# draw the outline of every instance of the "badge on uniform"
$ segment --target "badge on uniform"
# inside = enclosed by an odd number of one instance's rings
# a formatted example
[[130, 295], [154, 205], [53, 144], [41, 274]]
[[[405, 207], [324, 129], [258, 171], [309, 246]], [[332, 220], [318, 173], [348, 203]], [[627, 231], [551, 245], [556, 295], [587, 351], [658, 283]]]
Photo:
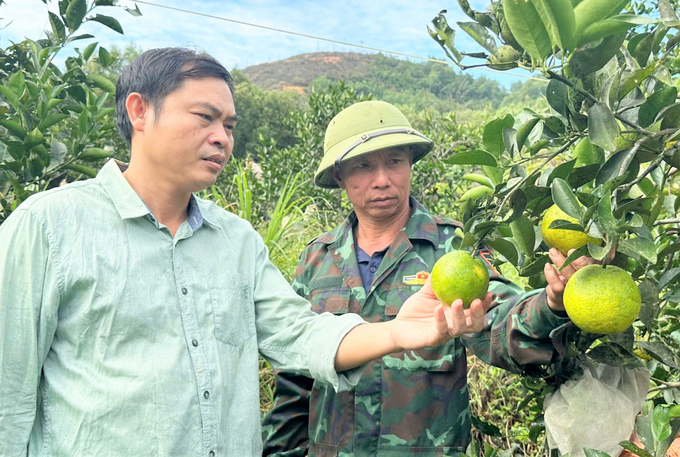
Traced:
[[429, 277], [429, 272], [422, 271], [414, 275], [405, 275], [403, 278], [403, 284], [410, 285], [424, 285]]

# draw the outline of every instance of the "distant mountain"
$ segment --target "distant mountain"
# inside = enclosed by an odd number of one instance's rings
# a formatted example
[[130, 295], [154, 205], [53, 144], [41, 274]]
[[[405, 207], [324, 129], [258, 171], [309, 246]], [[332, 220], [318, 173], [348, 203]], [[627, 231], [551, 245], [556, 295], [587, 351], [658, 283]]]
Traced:
[[[417, 63], [385, 56], [381, 54], [367, 54], [338, 52], [332, 53], [325, 52], [298, 55], [284, 60], [248, 67], [242, 70], [252, 84], [266, 90], [292, 89], [302, 93], [311, 86], [325, 84], [329, 81], [345, 80], [361, 93], [371, 93], [375, 99], [380, 99], [394, 103], [412, 105], [418, 110], [430, 108], [446, 111], [462, 106], [477, 108], [489, 107], [498, 108], [510, 93], [496, 81], [485, 77], [476, 78], [466, 73], [458, 73], [452, 67], [433, 62]], [[542, 83], [526, 86], [522, 84], [513, 85], [511, 92], [520, 91], [530, 99], [538, 99], [545, 89]], [[513, 103], [517, 99], [509, 96]]]
[[376, 58], [376, 54], [344, 53], [319, 52], [298, 55], [287, 59], [248, 67], [241, 71], [248, 77], [250, 83], [266, 90], [283, 89], [294, 89], [300, 91], [305, 89], [318, 77], [326, 77], [334, 81], [341, 80], [348, 81], [355, 78], [364, 78], [369, 71]]

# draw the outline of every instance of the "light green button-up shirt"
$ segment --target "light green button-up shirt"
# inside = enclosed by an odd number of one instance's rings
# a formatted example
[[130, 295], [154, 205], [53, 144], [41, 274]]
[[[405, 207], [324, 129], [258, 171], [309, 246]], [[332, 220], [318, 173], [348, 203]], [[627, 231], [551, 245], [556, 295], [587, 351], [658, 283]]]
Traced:
[[38, 194], [25, 201], [0, 227], [0, 455], [99, 456], [253, 456], [261, 454], [258, 367], [258, 351], [277, 367], [284, 367], [322, 379], [343, 390], [356, 382], [357, 370], [349, 378], [334, 371], [335, 352], [345, 333], [363, 321], [358, 315], [315, 315], [306, 301], [298, 297], [271, 262], [262, 240], [248, 223], [200, 198], [173, 238], [168, 229], [157, 222], [125, 179], [116, 163], [110, 160], [96, 178]]

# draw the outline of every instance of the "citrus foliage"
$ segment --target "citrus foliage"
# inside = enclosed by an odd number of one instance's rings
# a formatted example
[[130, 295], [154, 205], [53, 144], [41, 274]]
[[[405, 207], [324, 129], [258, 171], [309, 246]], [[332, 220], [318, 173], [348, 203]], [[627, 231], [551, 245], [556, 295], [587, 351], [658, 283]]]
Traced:
[[[572, 350], [562, 362], [545, 370], [542, 377], [546, 384], [543, 394], [576, 374], [579, 359], [587, 358], [617, 366], [639, 367], [645, 362], [654, 376], [649, 411], [680, 404], [680, 281], [678, 200], [680, 151], [676, 143], [680, 134], [680, 104], [677, 100], [679, 63], [680, 23], [670, 0], [631, 4], [625, 0], [494, 0], [485, 12], [473, 11], [466, 0], [459, 0], [460, 7], [473, 21], [458, 23], [486, 52], [459, 52], [454, 43], [455, 34], [442, 11], [434, 20], [430, 34], [456, 65], [465, 69], [464, 58], [483, 59], [481, 64], [499, 70], [518, 68], [533, 71], [546, 79], [549, 109], [539, 112], [528, 109], [516, 116], [508, 114], [485, 124], [481, 149], [459, 153], [447, 160], [450, 164], [473, 166], [477, 181], [488, 188], [475, 191], [463, 207], [464, 234], [457, 247], [466, 249], [484, 243], [492, 247], [502, 260], [513, 264], [534, 288], [543, 284], [542, 267], [549, 259], [539, 224], [544, 211], [555, 204], [567, 217], [551, 221], [546, 229], [561, 229], [592, 240], [567, 257], [567, 263], [584, 254], [621, 267], [638, 283], [643, 307], [633, 329], [610, 336], [571, 329], [568, 336]], [[679, 420], [659, 415], [653, 428], [636, 428], [646, 445], [660, 455], [680, 427]], [[653, 360], [645, 361], [633, 355], [634, 348], [643, 349]], [[648, 430], [667, 426], [669, 433], [662, 439]]]
[[[115, 18], [97, 13], [101, 8], [115, 6], [117, 0], [59, 0], [59, 14], [49, 12], [50, 30], [46, 31], [46, 37], [36, 41], [27, 39], [0, 51], [0, 168], [0, 223], [30, 194], [58, 184], [67, 177], [93, 176], [97, 173], [90, 165], [112, 155], [110, 145], [118, 140], [114, 109], [111, 105], [115, 92], [115, 86], [109, 79], [98, 73], [85, 73], [82, 68], [95, 59], [103, 69], [115, 62], [108, 50], [93, 42], [83, 49], [75, 48], [75, 55], [66, 59], [64, 71], [54, 65], [54, 59], [63, 48], [93, 35], [77, 33], [80, 27], [86, 21], [98, 22], [119, 33], [123, 33], [122, 28]], [[132, 15], [139, 15], [139, 11], [126, 8]]]

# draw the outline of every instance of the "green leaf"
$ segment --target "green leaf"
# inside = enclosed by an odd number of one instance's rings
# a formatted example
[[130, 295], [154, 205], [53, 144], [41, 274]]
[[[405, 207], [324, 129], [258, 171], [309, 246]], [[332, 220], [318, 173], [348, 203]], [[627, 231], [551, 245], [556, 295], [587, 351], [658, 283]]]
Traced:
[[594, 450], [590, 448], [585, 448], [584, 446], [583, 450], [586, 457], [612, 457], [607, 453], [602, 451], [596, 450]]
[[521, 150], [524, 146], [528, 137], [539, 121], [539, 117], [532, 117], [529, 121], [525, 122], [517, 131], [516, 141], [518, 149]]
[[67, 146], [63, 143], [54, 139], [53, 139], [51, 143], [51, 157], [59, 164], [62, 162], [64, 158], [68, 151]]
[[522, 252], [527, 256], [532, 258], [535, 244], [535, 233], [533, 224], [527, 217], [522, 216], [510, 223], [513, 237], [518, 243]]
[[565, 72], [570, 74], [577, 78], [581, 78], [597, 71], [604, 67], [612, 58], [621, 47], [627, 34], [623, 33], [605, 38], [598, 46], [593, 43], [577, 49], [572, 53], [568, 60]]
[[567, 267], [570, 263], [579, 258], [583, 256], [587, 256], [589, 254], [587, 245], [585, 245], [580, 247], [575, 250], [569, 255], [568, 255], [563, 264], [559, 269], [562, 270]]
[[112, 94], [115, 94], [115, 84], [103, 75], [97, 74], [91, 74], [86, 76], [95, 86], [103, 90]]
[[596, 178], [598, 172], [600, 168], [600, 165], [596, 163], [588, 165], [582, 167], [574, 168], [567, 178], [569, 185], [573, 188], [577, 189]]
[[580, 232], [585, 232], [584, 228], [582, 225], [575, 223], [562, 219], [556, 219], [549, 224], [548, 228], [551, 229], [568, 230]]
[[581, 220], [583, 216], [583, 208], [579, 203], [572, 191], [568, 183], [562, 179], [558, 178], [551, 183], [551, 192], [554, 203], [564, 212], [568, 215], [577, 219]]
[[458, 153], [442, 161], [447, 164], [460, 165], [485, 165], [493, 167], [497, 167], [497, 162], [493, 155], [483, 150], [475, 150]]
[[46, 116], [41, 122], [38, 127], [41, 130], [45, 130], [54, 125], [69, 117], [68, 115], [60, 113]]
[[647, 329], [651, 329], [659, 310], [659, 292], [658, 288], [654, 282], [648, 279], [646, 279], [639, 284], [638, 286], [641, 296], [641, 310], [639, 316], [640, 321], [644, 324]]
[[668, 366], [676, 369], [680, 369], [680, 367], [675, 361], [674, 354], [665, 344], [658, 342], [642, 341], [638, 341], [637, 344], [641, 347], [653, 357], [657, 360], [664, 364]]
[[497, 46], [494, 38], [485, 27], [475, 22], [457, 22], [460, 28], [466, 32], [471, 37], [481, 46], [492, 54], [496, 54]]
[[463, 55], [454, 47], [455, 32], [449, 25], [444, 15], [447, 10], [443, 10], [431, 21], [435, 28], [435, 30], [433, 30], [428, 27], [427, 28], [429, 34], [442, 48], [450, 59], [455, 62], [459, 62], [463, 59]]
[[674, 103], [662, 109], [658, 115], [655, 121], [661, 120], [661, 124], [660, 128], [663, 130], [670, 128], [674, 128], [680, 126], [680, 103]]
[[660, 442], [663, 441], [671, 435], [671, 428], [668, 422], [668, 410], [662, 405], [656, 405], [651, 413], [651, 424], [652, 434], [656, 442]]
[[143, 16], [137, 5], [135, 3], [135, 7], [136, 8], [132, 9], [128, 7], [123, 8], [130, 14], [135, 17]]
[[609, 108], [604, 103], [597, 103], [588, 110], [588, 137], [592, 143], [601, 147], [607, 151], [614, 151], [616, 148], [615, 140], [619, 133], [619, 127], [613, 114]]
[[492, 166], [483, 165], [482, 168], [484, 172], [491, 180], [495, 187], [503, 181], [503, 177], [504, 173], [503, 169]]
[[560, 179], [564, 180], [569, 178], [576, 162], [576, 158], [567, 162], [561, 164], [554, 169], [550, 174], [546, 182], [546, 186], [551, 185], [555, 179]]
[[624, 79], [619, 86], [617, 96], [617, 100], [620, 101], [632, 90], [637, 87], [641, 84], [650, 76], [655, 72], [658, 67], [657, 63], [644, 68], [636, 70], [631, 74]]
[[611, 237], [605, 246], [599, 246], [592, 243], [587, 243], [589, 255], [596, 260], [601, 261], [610, 253], [613, 245], [613, 240]]
[[668, 0], [658, 0], [658, 7], [660, 18], [667, 27], [676, 27], [680, 26], [680, 23], [673, 7]]
[[590, 358], [602, 363], [612, 366], [632, 369], [644, 367], [643, 366], [642, 362], [636, 357], [621, 346], [614, 343], [604, 343], [591, 349], [587, 354]]
[[653, 264], [657, 262], [656, 248], [654, 244], [651, 240], [644, 238], [638, 237], [635, 238], [620, 240], [618, 247], [618, 250], [623, 253], [637, 259], [643, 258]]
[[602, 228], [606, 233], [611, 234], [616, 233], [620, 225], [620, 223], [613, 215], [611, 203], [611, 190], [602, 196], [598, 205], [597, 222], [601, 224]]
[[551, 39], [553, 47], [557, 47], [563, 50], [572, 50], [575, 44], [575, 31], [576, 25], [575, 20], [574, 9], [570, 0], [531, 0], [542, 21]]
[[505, 150], [509, 153], [510, 157], [514, 157], [514, 154], [518, 152], [516, 137], [516, 130], [512, 128], [504, 128], [502, 132], [502, 137]]
[[63, 42], [65, 39], [65, 28], [63, 23], [59, 17], [55, 14], [51, 12], [47, 12], [49, 13], [49, 18], [53, 33], [59, 40], [59, 42]]
[[539, 14], [532, 1], [518, 0], [503, 0], [503, 11], [507, 22], [516, 40], [527, 52], [533, 59], [539, 61], [551, 54], [552, 50], [552, 45], [550, 36], [543, 23]]
[[653, 123], [662, 109], [674, 103], [677, 96], [677, 87], [663, 87], [659, 90], [658, 90], [649, 96], [645, 102], [641, 105], [638, 114], [638, 122], [641, 127], [647, 127]]
[[469, 173], [462, 176], [462, 179], [474, 182], [488, 187], [494, 190], [495, 186], [488, 177], [480, 174]]
[[543, 268], [546, 263], [550, 262], [550, 259], [548, 255], [543, 255], [536, 258], [536, 260], [526, 265], [520, 269], [520, 276], [525, 277], [531, 276], [539, 273], [543, 271]]
[[116, 59], [112, 58], [112, 57], [107, 49], [103, 47], [99, 47], [99, 62], [102, 66], [106, 68], [110, 66], [114, 61]]
[[12, 92], [16, 94], [18, 98], [21, 98], [26, 88], [26, 82], [25, 77], [22, 71], [18, 71], [12, 75], [9, 79], [8, 85]]
[[630, 155], [631, 149], [625, 149], [612, 155], [602, 167], [598, 173], [596, 180], [596, 186], [611, 184], [618, 185], [626, 180], [631, 180], [631, 178], [637, 176], [639, 169], [639, 163], [635, 157]]
[[88, 45], [85, 49], [82, 54], [82, 56], [85, 61], [89, 60], [95, 49], [98, 44], [97, 42]]
[[123, 34], [123, 30], [119, 22], [115, 18], [104, 15], [98, 14], [93, 17], [88, 18], [87, 21], [93, 21], [98, 22], [119, 33], [119, 34]]
[[77, 30], [80, 26], [87, 12], [87, 0], [70, 0], [67, 7], [64, 17], [66, 24], [71, 31]]
[[512, 242], [506, 239], [502, 238], [495, 238], [493, 239], [487, 239], [485, 243], [504, 257], [512, 264], [517, 267], [518, 263], [519, 255], [515, 246]]
[[640, 457], [655, 457], [651, 453], [644, 449], [639, 447], [636, 445], [628, 441], [624, 441], [624, 442], [619, 443], [623, 448], [631, 452]]
[[565, 117], [567, 116], [567, 108], [568, 86], [556, 79], [551, 79], [546, 90], [546, 97], [549, 104], [552, 108], [560, 114]]
[[668, 285], [675, 282], [680, 276], [680, 267], [676, 267], [669, 270], [664, 273], [659, 280], [658, 284], [658, 288], [661, 289], [665, 288]]
[[498, 118], [491, 121], [485, 125], [483, 136], [483, 142], [487, 151], [494, 155], [496, 157], [500, 157], [505, 148], [503, 140], [503, 129], [508, 128], [512, 128], [514, 124], [514, 119], [509, 113], [503, 118]]
[[501, 436], [501, 432], [499, 428], [495, 425], [485, 422], [472, 414], [471, 419], [472, 425], [479, 431], [485, 435], [494, 436]]

